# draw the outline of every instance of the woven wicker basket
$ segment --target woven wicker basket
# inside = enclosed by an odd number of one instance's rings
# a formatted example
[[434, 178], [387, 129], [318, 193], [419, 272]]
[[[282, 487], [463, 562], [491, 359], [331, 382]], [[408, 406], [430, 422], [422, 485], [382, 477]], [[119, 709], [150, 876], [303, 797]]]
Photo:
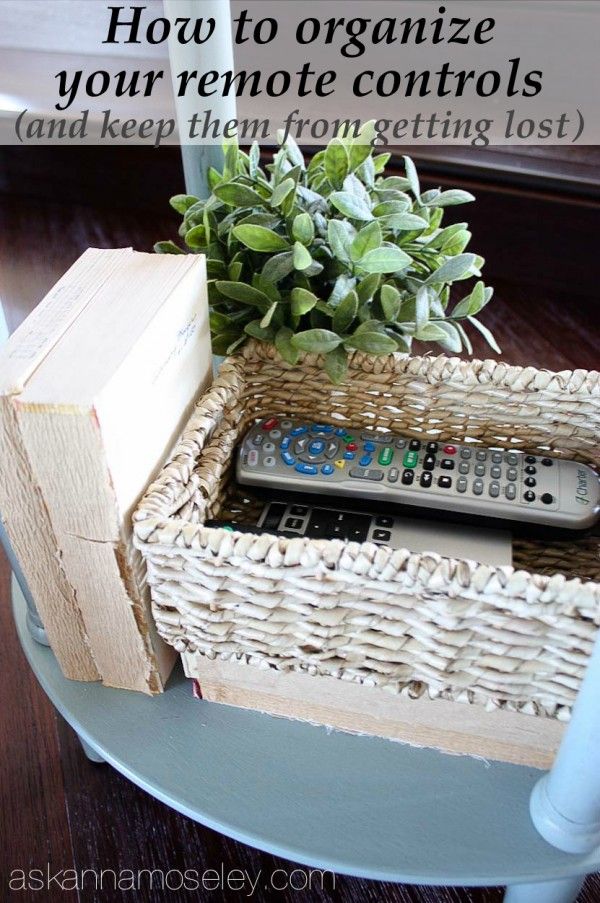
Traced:
[[236, 443], [256, 418], [272, 413], [392, 431], [426, 439], [445, 439], [562, 455], [600, 466], [600, 378], [597, 372], [573, 371], [554, 373], [489, 361], [467, 361], [445, 357], [370, 356], [354, 352], [347, 382], [332, 387], [314, 355], [306, 355], [296, 368], [285, 364], [272, 347], [253, 342], [223, 364], [216, 382], [200, 401], [170, 461], [145, 496], [134, 517], [136, 543], [146, 560], [156, 622], [161, 636], [181, 652], [288, 672], [327, 676], [383, 689], [406, 698], [441, 698], [567, 721], [600, 621], [598, 540], [592, 537], [561, 543], [517, 542], [514, 548], [515, 567], [490, 567], [471, 561], [333, 540], [287, 539], [203, 527], [206, 518], [220, 516], [253, 517], [253, 501], [233, 491], [229, 476]]

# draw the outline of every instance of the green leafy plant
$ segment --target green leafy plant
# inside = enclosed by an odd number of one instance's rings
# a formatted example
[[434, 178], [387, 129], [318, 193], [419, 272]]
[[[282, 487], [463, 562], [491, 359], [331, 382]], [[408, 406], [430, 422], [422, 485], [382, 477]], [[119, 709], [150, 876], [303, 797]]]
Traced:
[[[272, 163], [261, 169], [259, 145], [254, 144], [247, 155], [233, 143], [226, 145], [223, 171], [209, 170], [210, 198], [203, 200], [183, 194], [171, 198], [171, 205], [184, 217], [179, 231], [189, 250], [206, 254], [209, 283], [210, 316], [215, 354], [231, 353], [250, 336], [274, 344], [285, 361], [295, 365], [301, 351], [324, 354], [324, 366], [332, 381], [340, 382], [346, 373], [348, 353], [355, 349], [377, 355], [410, 350], [412, 341], [434, 343], [451, 352], [473, 351], [464, 324], [476, 326], [494, 350], [499, 351], [490, 331], [475, 318], [494, 293], [478, 279], [470, 293], [451, 306], [451, 285], [481, 275], [482, 257], [466, 251], [471, 235], [465, 222], [441, 228], [444, 208], [475, 200], [463, 190], [421, 190], [414, 162], [404, 156], [405, 176], [384, 174], [390, 154], [375, 152], [373, 123], [367, 123], [356, 138], [338, 136], [306, 163], [297, 145], [289, 138], [274, 155]], [[185, 253], [173, 241], [164, 241], [154, 247], [159, 253]]]

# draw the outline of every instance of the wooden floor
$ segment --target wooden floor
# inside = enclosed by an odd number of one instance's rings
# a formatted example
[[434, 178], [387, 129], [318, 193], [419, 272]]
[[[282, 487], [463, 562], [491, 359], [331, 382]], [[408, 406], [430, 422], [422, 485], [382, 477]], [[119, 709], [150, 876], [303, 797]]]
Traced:
[[[220, 836], [167, 809], [106, 766], [92, 765], [84, 756], [73, 733], [52, 708], [32, 676], [19, 647], [10, 615], [8, 566], [4, 559], [0, 562], [0, 622], [2, 674], [0, 685], [0, 900], [62, 900], [101, 901], [227, 900], [240, 897], [239, 893], [202, 892], [177, 894], [116, 892], [65, 894], [59, 890], [30, 894], [7, 894], [7, 875], [14, 869], [46, 868], [48, 862], [54, 871], [71, 868], [114, 869], [248, 869], [253, 876], [290, 865]], [[174, 234], [174, 221], [170, 217], [93, 208], [13, 197], [2, 200], [2, 220], [0, 224], [0, 295], [11, 330], [16, 326], [71, 263], [87, 246], [110, 247], [130, 245], [139, 250], [149, 249], [154, 240]], [[598, 368], [598, 298], [579, 296], [575, 284], [572, 291], [535, 290], [496, 280], [498, 297], [483, 318], [495, 333], [503, 349], [503, 358], [512, 363], [561, 368]], [[256, 890], [255, 900], [386, 901], [398, 903], [500, 903], [502, 889], [456, 889], [404, 887], [339, 877], [319, 892]], [[580, 248], [582, 266], [597, 266], [596, 237], [590, 235], [588, 248]], [[584, 903], [600, 900], [600, 879], [589, 878], [580, 900]], [[476, 355], [490, 356], [481, 343], [476, 343]], [[510, 232], [503, 231], [502, 241], [510, 241]]]

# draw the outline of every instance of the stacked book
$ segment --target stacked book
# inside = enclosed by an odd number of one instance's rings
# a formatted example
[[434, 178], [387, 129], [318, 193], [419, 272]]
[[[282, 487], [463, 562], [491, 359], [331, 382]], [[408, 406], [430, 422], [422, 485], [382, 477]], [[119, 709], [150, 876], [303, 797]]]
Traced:
[[202, 256], [142, 254], [129, 249], [87, 250], [0, 350], [0, 516], [61, 668], [67, 677], [153, 693], [160, 692], [174, 662], [174, 650], [164, 645], [154, 631], [141, 563], [131, 541], [131, 514], [148, 483], [157, 475], [188, 417], [193, 403], [210, 379], [211, 361], [205, 262]]

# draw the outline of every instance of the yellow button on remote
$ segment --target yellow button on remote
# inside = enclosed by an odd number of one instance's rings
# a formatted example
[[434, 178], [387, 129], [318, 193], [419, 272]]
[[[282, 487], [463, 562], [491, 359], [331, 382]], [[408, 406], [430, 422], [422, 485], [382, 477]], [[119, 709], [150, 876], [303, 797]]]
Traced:
[[334, 462], [336, 467], [340, 469], [343, 469], [346, 463], [344, 459], [339, 459]]

